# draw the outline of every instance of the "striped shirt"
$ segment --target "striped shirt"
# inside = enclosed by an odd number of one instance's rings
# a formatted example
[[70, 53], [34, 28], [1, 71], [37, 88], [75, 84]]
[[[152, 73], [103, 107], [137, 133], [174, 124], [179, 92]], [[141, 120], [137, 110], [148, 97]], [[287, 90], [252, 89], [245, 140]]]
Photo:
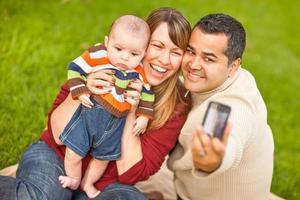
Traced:
[[[155, 98], [154, 94], [151, 90], [144, 73], [142, 65], [140, 63], [134, 70], [121, 70], [111, 64], [111, 63], [107, 57], [107, 53], [105, 45], [96, 45], [87, 50], [83, 54], [72, 61], [69, 66], [68, 71], [68, 83], [73, 99], [77, 99], [80, 95], [85, 94], [91, 94], [95, 101], [101, 105], [109, 112], [113, 114], [114, 116], [119, 117], [125, 116], [131, 108], [131, 105], [125, 101], [123, 91], [133, 89], [128, 87], [128, 85], [132, 79], [140, 79], [143, 83], [143, 88], [141, 93], [141, 97], [136, 113], [138, 116], [142, 115], [152, 119], [153, 115], [153, 106]], [[115, 71], [114, 77], [116, 81], [115, 84], [110, 93], [97, 95], [91, 93], [86, 86], [86, 75], [93, 72], [105, 69], [109, 69]]]

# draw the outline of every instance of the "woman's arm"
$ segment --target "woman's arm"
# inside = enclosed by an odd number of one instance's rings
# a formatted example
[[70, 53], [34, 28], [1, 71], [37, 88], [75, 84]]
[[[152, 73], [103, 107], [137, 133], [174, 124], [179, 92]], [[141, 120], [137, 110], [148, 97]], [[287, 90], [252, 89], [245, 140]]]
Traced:
[[71, 94], [69, 94], [65, 100], [53, 111], [50, 118], [50, 122], [54, 139], [55, 141], [58, 145], [62, 145], [62, 143], [59, 139], [59, 135], [61, 134], [75, 112], [80, 103], [78, 100], [73, 100], [71, 96]]
[[139, 135], [135, 136], [132, 131], [134, 126], [135, 118], [136, 120], [135, 114], [134, 112], [130, 112], [126, 119], [126, 122], [124, 127], [123, 132], [121, 143], [121, 158], [115, 163], [117, 163], [118, 173], [122, 174], [126, 171], [133, 166], [143, 158], [142, 148], [141, 145], [141, 141]]
[[[68, 94], [67, 98], [63, 100], [63, 102], [58, 105], [54, 105], [55, 107], [50, 117], [50, 124], [55, 142], [60, 145], [62, 145], [61, 141], [59, 140], [59, 136], [63, 131], [67, 124], [70, 120], [73, 115], [80, 104], [80, 101], [76, 100], [73, 100], [70, 94]], [[113, 79], [111, 75], [107, 75], [113, 73], [113, 71], [109, 70], [102, 70], [95, 73], [92, 73], [87, 76], [89, 78], [90, 76], [90, 84], [93, 85], [92, 90], [89, 88], [92, 92], [103, 93], [107, 93], [108, 89], [102, 88], [104, 89], [100, 89], [95, 86], [98, 84], [103, 84], [100, 86], [107, 86], [112, 85], [114, 80]], [[93, 75], [95, 74], [96, 76]]]
[[119, 174], [119, 182], [126, 184], [134, 184], [139, 181], [147, 179], [159, 170], [167, 155], [172, 150], [176, 143], [182, 127], [186, 119], [185, 114], [180, 116], [172, 117], [173, 118], [168, 120], [164, 126], [160, 128], [155, 130], [151, 130], [140, 136], [140, 139], [138, 140], [131, 134], [125, 130], [122, 140], [122, 154], [123, 154], [120, 160], [117, 161], [117, 165]]

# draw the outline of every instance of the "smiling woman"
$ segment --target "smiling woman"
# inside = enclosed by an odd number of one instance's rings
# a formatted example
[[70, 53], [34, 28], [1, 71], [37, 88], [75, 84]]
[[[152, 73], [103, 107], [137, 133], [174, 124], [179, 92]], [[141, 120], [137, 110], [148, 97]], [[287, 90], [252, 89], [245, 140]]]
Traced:
[[153, 86], [159, 85], [166, 80], [176, 72], [179, 68], [181, 64], [182, 58], [184, 51], [172, 42], [172, 40], [167, 36], [169, 35], [168, 31], [168, 24], [165, 22], [160, 24], [152, 34], [151, 37], [146, 56], [143, 63], [144, 65], [144, 69], [150, 84]]
[[[147, 55], [144, 60], [145, 73], [149, 83], [154, 86], [153, 90], [156, 96], [156, 102], [154, 106], [155, 115], [153, 120], [147, 128], [147, 132], [139, 137], [134, 136], [132, 133], [136, 117], [133, 111], [128, 115], [122, 138], [122, 158], [116, 161], [111, 161], [102, 177], [94, 184], [97, 189], [103, 191], [95, 199], [106, 199], [106, 192], [111, 190], [123, 192], [129, 188], [141, 199], [146, 199], [131, 186], [115, 184], [117, 181], [123, 184], [132, 185], [138, 181], [146, 179], [151, 175], [158, 171], [166, 156], [176, 143], [181, 128], [186, 118], [189, 108], [189, 98], [183, 98], [184, 90], [182, 84], [178, 81], [179, 69], [183, 54], [186, 47], [191, 29], [189, 23], [181, 13], [171, 8], [161, 8], [153, 11], [149, 16], [147, 22], [150, 26], [150, 30], [152, 35], [150, 41], [151, 44], [147, 50]], [[63, 161], [65, 153], [65, 147], [56, 143], [57, 139], [77, 108], [79, 103], [70, 97], [68, 86], [64, 83], [59, 94], [56, 99], [48, 116], [49, 120], [47, 130], [43, 131], [42, 140], [35, 143], [28, 148], [20, 159], [19, 166], [19, 172], [15, 178], [0, 176], [0, 196], [6, 199], [15, 199], [19, 194], [22, 198], [35, 199], [41, 198], [50, 199], [68, 199], [72, 196], [75, 198], [79, 197], [87, 198], [85, 194], [78, 191], [73, 192], [72, 190], [66, 189], [57, 184], [59, 176], [63, 175], [64, 169]], [[110, 80], [103, 71], [98, 71], [87, 76], [87, 85], [91, 91], [97, 91], [98, 86], [109, 85]], [[92, 156], [89, 155], [83, 159], [82, 164], [84, 172]], [[131, 87], [137, 92], [140, 83], [132, 82]], [[126, 198], [123, 194], [119, 196]]]

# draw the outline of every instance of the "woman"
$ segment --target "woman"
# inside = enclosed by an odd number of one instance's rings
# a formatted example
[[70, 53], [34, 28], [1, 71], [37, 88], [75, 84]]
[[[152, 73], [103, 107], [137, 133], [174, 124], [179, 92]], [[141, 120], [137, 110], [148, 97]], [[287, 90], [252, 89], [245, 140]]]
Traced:
[[[136, 138], [132, 133], [132, 128], [135, 118], [134, 114], [128, 115], [122, 139], [122, 158], [115, 162], [110, 162], [103, 176], [95, 185], [99, 190], [104, 191], [95, 199], [107, 199], [111, 198], [110, 191], [118, 189], [125, 192], [130, 190], [135, 191], [133, 187], [121, 184], [132, 185], [138, 181], [145, 180], [151, 175], [158, 171], [165, 157], [175, 144], [186, 117], [189, 107], [186, 101], [183, 97], [183, 88], [178, 80], [180, 66], [184, 51], [186, 48], [191, 30], [189, 23], [178, 11], [170, 8], [162, 8], [152, 11], [147, 20], [152, 34], [146, 56], [144, 59], [144, 67], [145, 73], [149, 82], [153, 87], [156, 97], [154, 120], [150, 124], [146, 133]], [[27, 199], [72, 199], [86, 199], [85, 195], [78, 191], [73, 191], [61, 187], [58, 181], [58, 177], [64, 173], [63, 168], [63, 159], [65, 147], [57, 145], [58, 137], [80, 103], [71, 100], [67, 86], [65, 84], [58, 95], [48, 116], [48, 129], [43, 132], [42, 140], [30, 146], [21, 158], [16, 179], [9, 177], [0, 177], [0, 196], [6, 199]], [[91, 91], [95, 93], [106, 92], [95, 87], [112, 84], [111, 76], [100, 71], [88, 77], [87, 84]], [[140, 193], [131, 193], [129, 199], [145, 199]], [[139, 95], [137, 91], [127, 91], [127, 97], [136, 97]], [[90, 158], [88, 155], [83, 161], [83, 170], [85, 170]], [[134, 81], [131, 85], [134, 89], [139, 90], [140, 84]], [[134, 104], [134, 99], [128, 98]]]

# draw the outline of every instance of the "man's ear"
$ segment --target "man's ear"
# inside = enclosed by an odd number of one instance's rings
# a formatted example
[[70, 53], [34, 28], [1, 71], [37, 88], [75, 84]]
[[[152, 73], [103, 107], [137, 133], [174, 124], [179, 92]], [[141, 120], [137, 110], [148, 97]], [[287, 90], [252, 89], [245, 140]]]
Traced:
[[105, 36], [104, 43], [105, 47], [107, 47], [108, 43], [108, 36]]
[[230, 68], [229, 71], [228, 77], [232, 77], [238, 69], [240, 66], [241, 62], [241, 58], [238, 58], [232, 62], [229, 67]]

